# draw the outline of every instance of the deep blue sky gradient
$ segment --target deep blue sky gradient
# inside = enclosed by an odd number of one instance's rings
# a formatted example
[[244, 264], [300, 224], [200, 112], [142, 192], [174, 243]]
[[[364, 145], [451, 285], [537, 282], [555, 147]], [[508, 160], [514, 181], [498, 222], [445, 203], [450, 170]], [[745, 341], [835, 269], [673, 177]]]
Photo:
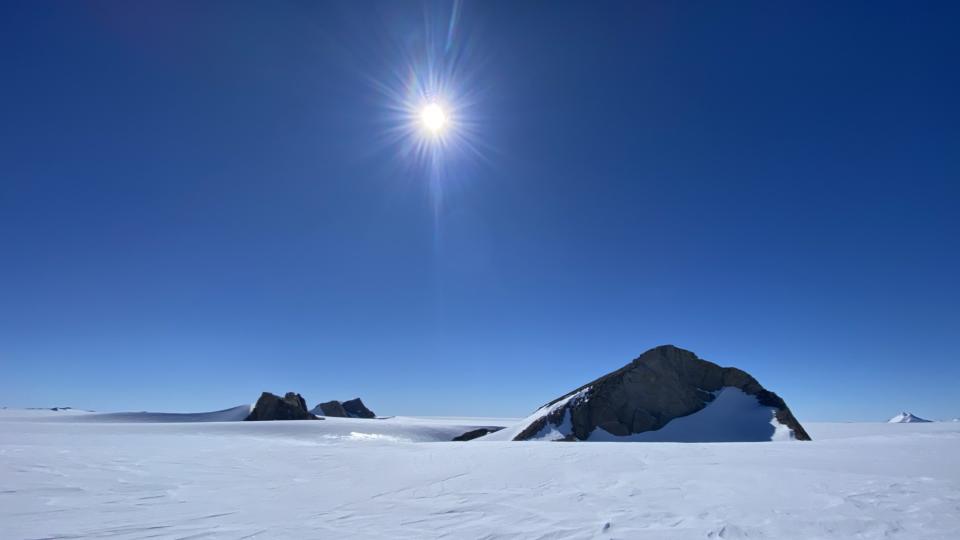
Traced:
[[466, 2], [454, 34], [473, 93], [482, 159], [450, 161], [439, 208], [424, 171], [383, 139], [389, 103], [370, 81], [387, 80], [424, 33], [425, 21], [446, 21], [449, 4], [341, 2], [4, 2], [0, 6], [0, 404], [11, 406], [71, 405], [106, 410], [211, 410], [251, 401], [262, 391], [298, 390], [312, 403], [361, 396], [380, 414], [520, 415], [662, 343], [674, 343], [719, 363], [744, 368], [781, 396], [805, 420], [877, 420], [905, 409], [932, 418], [960, 416], [960, 286], [960, 33], [960, 4], [953, 2]]

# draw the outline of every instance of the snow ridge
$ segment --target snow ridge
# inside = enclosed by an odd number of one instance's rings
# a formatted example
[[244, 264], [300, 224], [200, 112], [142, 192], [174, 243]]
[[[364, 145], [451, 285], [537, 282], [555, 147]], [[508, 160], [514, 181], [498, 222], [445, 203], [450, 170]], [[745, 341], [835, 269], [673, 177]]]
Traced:
[[919, 423], [930, 422], [932, 421], [922, 418], [918, 417], [908, 412], [902, 412], [888, 420], [888, 423]]

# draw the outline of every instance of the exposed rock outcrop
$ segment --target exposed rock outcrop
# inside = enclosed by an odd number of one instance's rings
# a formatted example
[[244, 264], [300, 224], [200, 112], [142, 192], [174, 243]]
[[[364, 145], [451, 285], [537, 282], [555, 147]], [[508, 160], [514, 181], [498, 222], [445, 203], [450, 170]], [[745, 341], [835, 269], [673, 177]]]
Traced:
[[319, 414], [330, 417], [347, 417], [349, 416], [340, 401], [334, 400], [318, 404], [312, 411], [315, 414]]
[[375, 413], [366, 407], [359, 397], [354, 399], [343, 402], [342, 405], [350, 417], [371, 419], [376, 417]]
[[356, 398], [343, 402], [334, 400], [318, 404], [311, 412], [318, 415], [333, 417], [339, 417], [362, 418], [371, 419], [377, 416], [365, 406], [360, 398]]
[[[735, 388], [756, 399], [758, 406], [771, 409], [770, 419], [789, 429], [796, 440], [810, 440], [809, 436], [780, 397], [764, 388], [749, 374], [736, 368], [720, 366], [699, 358], [691, 352], [668, 344], [649, 350], [627, 365], [550, 402], [528, 418], [513, 440], [527, 440], [541, 437], [548, 431], [554, 440], [586, 440], [599, 428], [604, 436], [622, 437], [661, 429], [672, 420], [694, 414], [708, 406], [722, 389]], [[776, 427], [770, 424], [770, 435]]]
[[318, 419], [315, 415], [307, 411], [306, 402], [300, 394], [288, 391], [283, 398], [268, 392], [263, 392], [253, 409], [244, 420], [251, 421], [288, 420], [295, 420]]
[[500, 430], [505, 428], [501, 427], [483, 427], [485, 428], [480, 428], [463, 433], [463, 434], [453, 438], [452, 441], [462, 442], [463, 441], [469, 441]]

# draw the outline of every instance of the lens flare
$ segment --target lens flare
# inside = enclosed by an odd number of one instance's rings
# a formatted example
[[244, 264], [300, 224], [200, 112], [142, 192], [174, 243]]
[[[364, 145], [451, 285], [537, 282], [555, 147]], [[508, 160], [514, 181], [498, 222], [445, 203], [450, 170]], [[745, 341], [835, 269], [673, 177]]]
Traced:
[[424, 19], [408, 26], [401, 39], [384, 48], [392, 54], [384, 59], [383, 70], [368, 78], [381, 97], [384, 114], [380, 116], [382, 127], [378, 146], [394, 158], [392, 164], [405, 173], [396, 177], [414, 180], [428, 192], [434, 209], [435, 220], [439, 220], [446, 193], [454, 192], [473, 178], [477, 163], [489, 164], [488, 153], [492, 153], [489, 143], [481, 134], [487, 122], [484, 104], [491, 78], [486, 76], [486, 68], [490, 63], [475, 34], [461, 32], [461, 3], [456, 1], [451, 4], [438, 4], [427, 9]]

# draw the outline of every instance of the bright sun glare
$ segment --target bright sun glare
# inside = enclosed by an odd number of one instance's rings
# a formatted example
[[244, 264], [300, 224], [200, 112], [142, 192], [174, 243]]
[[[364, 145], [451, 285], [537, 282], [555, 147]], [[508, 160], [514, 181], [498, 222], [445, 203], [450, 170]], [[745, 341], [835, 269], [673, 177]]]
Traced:
[[424, 128], [432, 135], [439, 135], [446, 127], [448, 123], [448, 117], [446, 111], [439, 104], [434, 102], [423, 107], [420, 112], [420, 120]]

